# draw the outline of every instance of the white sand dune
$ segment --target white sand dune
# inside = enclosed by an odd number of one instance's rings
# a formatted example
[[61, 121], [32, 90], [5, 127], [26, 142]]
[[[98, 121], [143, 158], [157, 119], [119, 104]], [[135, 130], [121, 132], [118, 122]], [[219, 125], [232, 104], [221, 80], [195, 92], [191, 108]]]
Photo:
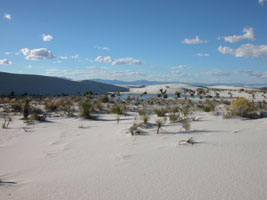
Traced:
[[[26, 200], [53, 200], [57, 199], [72, 200], [86, 200], [90, 199], [101, 200], [110, 200], [127, 199], [131, 200], [142, 199], [148, 200], [163, 199], [175, 200], [179, 199], [202, 200], [210, 199], [215, 200], [249, 200], [253, 199], [262, 200], [267, 199], [267, 160], [265, 159], [267, 150], [267, 136], [266, 131], [267, 119], [251, 120], [234, 119], [224, 120], [220, 117], [208, 114], [200, 113], [200, 120], [192, 123], [192, 131], [187, 133], [180, 132], [181, 125], [168, 125], [163, 127], [160, 134], [156, 134], [155, 128], [147, 129], [147, 134], [132, 137], [126, 130], [132, 125], [133, 116], [123, 117], [118, 125], [115, 115], [103, 115], [102, 120], [94, 121], [71, 118], [50, 118], [51, 122], [39, 123], [28, 126], [15, 116], [8, 129], [0, 129], [0, 180], [0, 199]], [[193, 136], [197, 143], [193, 145], [178, 145], [179, 140], [186, 139]], [[82, 124], [83, 128], [79, 128]]]

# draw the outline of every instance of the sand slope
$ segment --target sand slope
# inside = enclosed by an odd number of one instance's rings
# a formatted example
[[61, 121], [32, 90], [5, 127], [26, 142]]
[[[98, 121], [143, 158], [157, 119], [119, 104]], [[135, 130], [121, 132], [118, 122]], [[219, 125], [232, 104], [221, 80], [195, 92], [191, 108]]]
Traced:
[[8, 95], [12, 90], [17, 94], [22, 94], [26, 93], [31, 94], [54, 95], [69, 94], [76, 94], [80, 93], [82, 94], [89, 90], [95, 93], [99, 94], [103, 94], [106, 92], [114, 92], [119, 91], [124, 92], [129, 90], [125, 88], [117, 86], [100, 83], [92, 81], [85, 81], [79, 82], [53, 77], [35, 75], [15, 74], [0, 72], [0, 95], [5, 94], [3, 95]]
[[[50, 122], [26, 126], [21, 120], [15, 119], [10, 125], [10, 129], [0, 129], [0, 178], [4, 182], [16, 182], [15, 184], [3, 182], [0, 186], [0, 199], [53, 200], [57, 199], [72, 200], [86, 200], [90, 199], [101, 200], [135, 199], [156, 200], [164, 199], [175, 200], [179, 199], [202, 200], [210, 199], [215, 200], [249, 200], [253, 199], [262, 200], [267, 199], [267, 160], [265, 159], [267, 150], [267, 136], [266, 131], [267, 119], [251, 120], [232, 119], [224, 120], [220, 117], [202, 113], [200, 120], [192, 123], [192, 132], [184, 133], [180, 132], [181, 125], [169, 125], [164, 127], [160, 135], [155, 134], [156, 129], [148, 129], [147, 134], [139, 136], [131, 136], [127, 131], [128, 127], [132, 125], [133, 116], [123, 117], [119, 124], [116, 123], [114, 114], [102, 116], [102, 120], [94, 121], [70, 118], [52, 118]], [[178, 145], [178, 140], [185, 139], [193, 136], [198, 143], [194, 145]], [[82, 124], [83, 128], [79, 128]]]

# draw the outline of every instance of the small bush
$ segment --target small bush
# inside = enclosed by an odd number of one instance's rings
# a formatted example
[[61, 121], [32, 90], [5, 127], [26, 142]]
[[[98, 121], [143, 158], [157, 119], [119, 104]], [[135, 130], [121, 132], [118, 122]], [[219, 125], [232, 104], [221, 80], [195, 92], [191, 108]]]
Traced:
[[159, 131], [162, 126], [163, 126], [164, 122], [162, 120], [158, 120], [156, 121], [157, 129], [157, 134], [159, 134]]
[[10, 105], [12, 106], [11, 107], [14, 112], [22, 112], [22, 105], [19, 103], [14, 103]]
[[161, 117], [165, 116], [165, 115], [167, 112], [167, 110], [163, 108], [159, 109], [154, 109], [155, 114], [159, 117]]
[[215, 102], [214, 102], [210, 100], [206, 99], [205, 103], [203, 105], [203, 111], [205, 112], [209, 112], [214, 111], [215, 107]]
[[253, 103], [242, 97], [239, 97], [231, 101], [230, 108], [232, 115], [236, 116], [247, 117], [249, 116], [249, 114], [253, 113], [256, 109]]
[[191, 125], [190, 121], [186, 120], [185, 120], [183, 121], [182, 122], [182, 128], [187, 131], [189, 131], [191, 129]]
[[111, 112], [115, 114], [119, 115], [123, 114], [126, 108], [124, 106], [117, 104], [113, 105], [111, 108]]
[[33, 119], [37, 121], [41, 121], [40, 122], [46, 121], [46, 115], [40, 115], [36, 113], [33, 115]]
[[87, 119], [94, 119], [94, 117], [92, 115], [93, 111], [94, 113], [95, 111], [93, 104], [87, 100], [82, 100], [79, 104], [80, 109], [81, 113], [81, 116]]
[[24, 119], [27, 119], [30, 112], [30, 103], [29, 105], [30, 101], [29, 98], [25, 98], [25, 101], [23, 109], [23, 115]]

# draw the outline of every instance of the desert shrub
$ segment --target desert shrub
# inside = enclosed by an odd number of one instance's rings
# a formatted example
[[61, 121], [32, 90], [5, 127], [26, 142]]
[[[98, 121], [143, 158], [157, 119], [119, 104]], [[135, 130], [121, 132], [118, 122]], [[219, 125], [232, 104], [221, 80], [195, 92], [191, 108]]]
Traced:
[[29, 114], [30, 114], [30, 102], [29, 98], [25, 98], [24, 102], [25, 100], [24, 104], [23, 109], [23, 115], [24, 119], [27, 119]]
[[39, 108], [35, 107], [32, 108], [32, 113], [37, 114], [42, 114], [43, 112], [43, 110]]
[[176, 98], [180, 98], [180, 92], [176, 91], [175, 94]]
[[123, 114], [125, 110], [125, 107], [122, 105], [118, 104], [114, 104], [111, 108], [111, 113], [113, 113], [119, 115]]
[[189, 109], [186, 107], [182, 107], [181, 110], [180, 110], [184, 117], [188, 116], [189, 112]]
[[54, 111], [58, 110], [61, 105], [62, 102], [58, 99], [54, 99], [52, 100], [46, 99], [44, 105], [45, 105], [45, 109], [48, 111]]
[[39, 121], [41, 122], [46, 121], [46, 117], [48, 117], [46, 115], [42, 115], [35, 113], [34, 112], [33, 118], [34, 120]]
[[169, 116], [169, 118], [170, 122], [174, 123], [178, 121], [179, 121], [180, 117], [180, 116], [179, 112], [178, 114], [175, 113], [171, 113]]
[[185, 120], [183, 121], [182, 122], [182, 128], [187, 131], [189, 131], [191, 129], [191, 125], [190, 121], [186, 120]]
[[14, 103], [10, 105], [12, 106], [11, 107], [14, 112], [22, 112], [22, 107], [21, 103]]
[[232, 115], [236, 116], [247, 117], [256, 109], [253, 103], [242, 97], [239, 97], [231, 101], [230, 108]]
[[157, 129], [157, 134], [159, 134], [159, 131], [162, 126], [163, 126], [164, 122], [165, 121], [159, 120], [156, 121]]
[[159, 109], [154, 109], [155, 114], [159, 117], [161, 117], [166, 116], [164, 115], [168, 112], [167, 109], [163, 108]]
[[2, 128], [5, 129], [7, 129], [9, 125], [9, 124], [12, 120], [12, 118], [10, 117], [6, 117], [3, 124], [2, 123]]
[[214, 111], [215, 107], [215, 102], [210, 100], [206, 99], [204, 103], [203, 102], [203, 107], [202, 107], [204, 112], [209, 112]]
[[94, 116], [93, 118], [92, 113], [94, 113], [95, 112], [94, 105], [89, 101], [85, 99], [86, 100], [81, 100], [79, 103], [80, 110], [81, 112], [81, 116], [87, 119], [94, 119]]
[[[61, 102], [60, 100], [59, 106], [60, 110], [62, 110], [66, 115], [70, 117], [71, 116], [73, 116], [74, 111], [73, 102], [70, 100], [62, 100]], [[57, 107], [56, 109], [58, 109]]]
[[132, 136], [135, 135], [137, 135], [141, 133], [140, 129], [139, 129], [141, 126], [142, 125], [135, 122], [133, 124], [129, 129], [130, 132]]
[[103, 103], [108, 103], [110, 101], [108, 97], [108, 94], [105, 94], [99, 98], [99, 101]]

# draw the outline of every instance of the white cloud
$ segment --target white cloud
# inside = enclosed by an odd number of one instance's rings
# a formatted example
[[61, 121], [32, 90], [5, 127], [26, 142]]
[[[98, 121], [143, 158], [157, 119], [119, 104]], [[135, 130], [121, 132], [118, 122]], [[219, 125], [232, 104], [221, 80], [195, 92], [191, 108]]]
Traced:
[[199, 36], [195, 36], [197, 37], [190, 39], [186, 38], [181, 42], [184, 44], [197, 44], [206, 43], [209, 41], [205, 40], [201, 40], [200, 41]]
[[238, 42], [245, 39], [252, 40], [252, 41], [255, 40], [254, 35], [254, 31], [252, 27], [245, 27], [247, 28], [243, 28], [242, 32], [244, 33], [243, 35], [239, 35], [227, 36], [220, 37], [217, 39], [223, 39], [227, 42], [233, 43]]
[[17, 55], [21, 52], [4, 52], [5, 55], [13, 55], [11, 54], [16, 55]]
[[143, 65], [143, 63], [139, 60], [133, 58], [127, 57], [123, 58], [121, 58], [117, 59], [112, 62], [112, 65], [120, 65], [124, 64], [133, 65]]
[[235, 49], [229, 48], [231, 47], [227, 47], [219, 46], [217, 50], [223, 54], [231, 54], [235, 56], [236, 57], [257, 57], [267, 55], [267, 45], [254, 45], [249, 43], [247, 44], [241, 45], [239, 48]]
[[67, 56], [59, 56], [60, 59], [65, 60], [67, 59]]
[[102, 66], [88, 66], [85, 68], [90, 69], [110, 69], [110, 67]]
[[96, 62], [105, 63], [110, 63], [114, 60], [109, 56], [103, 57], [104, 56], [97, 56], [95, 60]]
[[108, 51], [111, 49], [109, 47], [101, 46], [95, 46], [96, 49]]
[[267, 0], [258, 0], [258, 3], [261, 5], [265, 4], [264, 3], [264, 1], [267, 1]]
[[27, 68], [29, 69], [32, 68], [32, 65], [28, 65], [24, 67]]
[[98, 56], [98, 58], [97, 56], [95, 60], [96, 62], [105, 63], [112, 63], [112, 65], [121, 65], [125, 64], [132, 65], [143, 65], [143, 63], [139, 60], [132, 58], [128, 57], [116, 59], [112, 59], [110, 56], [102, 57], [104, 56]]
[[4, 16], [5, 19], [11, 20], [11, 14], [9, 14], [5, 13]]
[[43, 41], [48, 42], [52, 40], [53, 39], [52, 35], [47, 34], [46, 36], [46, 34], [42, 34], [42, 37]]
[[179, 70], [188, 69], [189, 67], [185, 65], [177, 65], [179, 66], [171, 67], [172, 70]]
[[57, 60], [57, 63], [62, 63], [64, 61], [61, 60]]
[[11, 65], [12, 63], [13, 62], [6, 59], [0, 59], [0, 65]]
[[27, 60], [38, 60], [47, 59], [51, 59], [55, 58], [55, 57], [52, 52], [48, 50], [45, 48], [33, 49], [31, 50], [27, 48], [23, 48], [22, 50], [21, 48], [21, 53], [24, 55]]
[[204, 57], [202, 56], [206, 57], [210, 55], [207, 53], [198, 53], [194, 55], [202, 57]]
[[219, 70], [216, 69], [208, 72], [205, 72], [204, 75], [221, 76], [228, 76], [232, 74], [229, 72], [223, 72]]
[[267, 77], [267, 71], [263, 72], [256, 71], [250, 70], [236, 70], [235, 72], [249, 76], [253, 77], [266, 79]]
[[79, 57], [79, 56], [80, 55], [76, 54], [70, 57], [73, 59], [75, 59]]

